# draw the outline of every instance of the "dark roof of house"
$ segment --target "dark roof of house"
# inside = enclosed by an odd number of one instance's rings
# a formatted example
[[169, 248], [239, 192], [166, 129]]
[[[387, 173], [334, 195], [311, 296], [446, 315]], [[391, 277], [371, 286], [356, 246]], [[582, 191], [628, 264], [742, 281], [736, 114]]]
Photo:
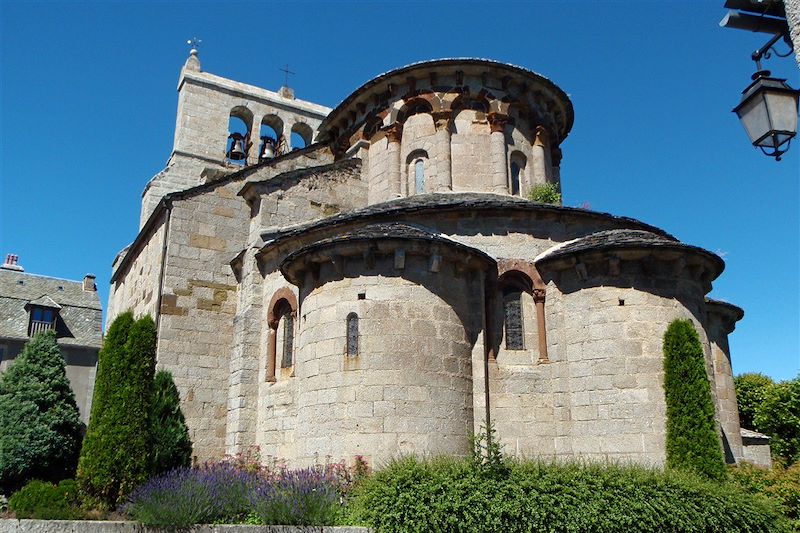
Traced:
[[99, 348], [102, 341], [102, 310], [97, 291], [84, 291], [82, 281], [74, 281], [36, 275], [18, 271], [0, 269], [0, 338], [5, 338], [26, 340], [28, 336], [29, 315], [28, 304], [52, 307], [59, 309], [59, 321], [56, 325], [59, 343]]
[[488, 211], [492, 210], [511, 211], [549, 212], [559, 214], [569, 214], [581, 217], [610, 220], [644, 229], [653, 234], [676, 240], [672, 236], [660, 229], [628, 217], [621, 217], [605, 213], [576, 208], [537, 203], [518, 197], [485, 193], [433, 193], [407, 197], [372, 205], [347, 213], [343, 213], [309, 223], [296, 226], [281, 232], [265, 232], [260, 235], [266, 243], [264, 249], [316, 229], [334, 227], [354, 222], [387, 216], [393, 216], [430, 211], [440, 212], [465, 210]]
[[679, 249], [700, 254], [705, 256], [718, 266], [719, 272], [724, 268], [724, 263], [719, 256], [702, 248], [682, 243], [673, 237], [648, 231], [629, 229], [616, 229], [597, 232], [592, 234], [557, 246], [537, 258], [536, 263], [541, 264], [559, 258], [574, 254], [591, 251], [598, 251], [614, 249], [639, 249], [643, 248], [656, 249]]

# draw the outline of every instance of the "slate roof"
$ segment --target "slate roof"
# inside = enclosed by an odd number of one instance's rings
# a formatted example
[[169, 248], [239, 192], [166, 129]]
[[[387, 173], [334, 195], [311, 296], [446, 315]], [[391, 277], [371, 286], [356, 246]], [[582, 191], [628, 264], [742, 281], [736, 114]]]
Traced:
[[673, 236], [658, 228], [629, 217], [622, 217], [605, 213], [576, 208], [537, 203], [518, 197], [485, 193], [432, 193], [407, 197], [372, 205], [350, 212], [336, 215], [309, 223], [296, 226], [280, 232], [265, 232], [260, 235], [265, 244], [262, 250], [310, 231], [322, 228], [330, 228], [358, 221], [429, 211], [441, 212], [466, 210], [483, 211], [493, 210], [540, 211], [617, 221], [623, 224], [644, 229], [653, 234], [676, 240]]
[[493, 259], [482, 251], [463, 244], [449, 238], [419, 227], [399, 222], [369, 224], [335, 236], [315, 242], [296, 251], [285, 258], [283, 264], [287, 264], [304, 254], [327, 245], [336, 243], [364, 241], [370, 242], [381, 239], [421, 240], [437, 243], [456, 248], [462, 251], [471, 253], [493, 263]]
[[597, 232], [582, 238], [576, 239], [557, 246], [539, 256], [536, 260], [537, 265], [559, 258], [588, 251], [598, 251], [616, 249], [639, 249], [643, 248], [656, 249], [679, 249], [704, 255], [714, 262], [721, 272], [725, 264], [719, 256], [702, 248], [682, 243], [672, 236], [664, 234], [657, 234], [648, 231], [629, 229], [617, 229]]
[[82, 346], [99, 347], [102, 342], [102, 309], [97, 291], [84, 291], [82, 281], [72, 281], [4, 269], [0, 269], [0, 338], [19, 339], [26, 340], [29, 322], [29, 312], [24, 308], [28, 303], [39, 304], [46, 301], [50, 307], [53, 303], [60, 307], [57, 331], [59, 343]]

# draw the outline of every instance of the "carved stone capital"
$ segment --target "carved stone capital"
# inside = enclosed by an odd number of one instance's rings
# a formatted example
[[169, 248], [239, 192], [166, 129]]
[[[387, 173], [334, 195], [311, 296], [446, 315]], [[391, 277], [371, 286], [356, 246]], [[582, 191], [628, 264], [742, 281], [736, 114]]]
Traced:
[[441, 111], [432, 112], [431, 115], [434, 121], [437, 132], [438, 131], [448, 128], [451, 119], [452, 113], [449, 109]]
[[385, 132], [389, 143], [400, 143], [402, 136], [402, 123], [396, 122], [385, 129]]
[[493, 112], [488, 114], [487, 118], [489, 122], [491, 131], [492, 133], [499, 132], [504, 132], [506, 126], [509, 120], [508, 115]]
[[546, 129], [542, 126], [537, 126], [535, 130], [535, 135], [533, 144], [536, 146], [545, 147], [549, 145], [549, 135]]
[[532, 292], [532, 295], [535, 303], [541, 303], [545, 302], [546, 296], [546, 290], [542, 288], [534, 288]]

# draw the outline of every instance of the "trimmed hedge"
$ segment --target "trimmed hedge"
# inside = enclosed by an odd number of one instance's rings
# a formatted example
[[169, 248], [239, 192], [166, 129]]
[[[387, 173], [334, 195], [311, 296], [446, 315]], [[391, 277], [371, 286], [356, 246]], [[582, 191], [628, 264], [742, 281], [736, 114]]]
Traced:
[[32, 481], [20, 490], [12, 495], [9, 501], [9, 508], [18, 519], [69, 520], [77, 520], [83, 518], [83, 514], [80, 510], [78, 504], [78, 494], [76, 482], [70, 479], [61, 481], [57, 486], [51, 483], [36, 480]]
[[694, 472], [712, 479], [721, 480], [727, 478], [720, 441], [716, 431], [715, 413], [702, 345], [691, 320], [675, 320], [669, 326], [663, 339], [664, 365], [664, 382], [667, 422], [666, 447], [668, 467]]
[[379, 532], [462, 532], [507, 533], [548, 531], [581, 532], [617, 532], [784, 531], [786, 526], [775, 506], [763, 497], [748, 495], [733, 485], [715, 483], [686, 472], [649, 470], [640, 467], [505, 461], [505, 473], [498, 475], [496, 469], [486, 469], [473, 461], [444, 458], [424, 460], [409, 457], [397, 460], [359, 483], [350, 495], [349, 506], [352, 521], [373, 527]]
[[152, 471], [152, 442], [150, 410], [152, 401], [156, 340], [155, 322], [148, 315], [134, 323], [131, 312], [121, 314], [112, 324], [100, 354], [92, 416], [79, 461], [77, 480], [84, 496], [110, 506], [123, 502], [127, 494], [146, 480]]
[[50, 331], [36, 335], [26, 343], [20, 355], [0, 378], [0, 492], [10, 493], [32, 479], [55, 481], [74, 476], [82, 437], [82, 425], [75, 398], [66, 375], [64, 359], [56, 342], [55, 332]]
[[153, 458], [154, 474], [159, 474], [180, 467], [190, 467], [191, 460], [192, 446], [184, 416], [180, 408], [180, 396], [170, 372], [161, 370], [156, 374], [154, 382], [154, 390], [151, 415], [153, 440]]

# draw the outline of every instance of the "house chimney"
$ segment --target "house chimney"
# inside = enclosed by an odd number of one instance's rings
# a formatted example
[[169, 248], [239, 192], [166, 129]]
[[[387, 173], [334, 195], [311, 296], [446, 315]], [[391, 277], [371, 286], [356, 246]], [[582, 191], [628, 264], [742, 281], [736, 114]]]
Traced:
[[95, 282], [96, 276], [93, 274], [85, 274], [83, 281], [83, 290], [86, 291], [93, 292], [97, 291]]
[[0, 268], [0, 269], [11, 270], [15, 271], [24, 272], [24, 268], [17, 264], [18, 262], [18, 255], [14, 254], [7, 254], [4, 264]]

